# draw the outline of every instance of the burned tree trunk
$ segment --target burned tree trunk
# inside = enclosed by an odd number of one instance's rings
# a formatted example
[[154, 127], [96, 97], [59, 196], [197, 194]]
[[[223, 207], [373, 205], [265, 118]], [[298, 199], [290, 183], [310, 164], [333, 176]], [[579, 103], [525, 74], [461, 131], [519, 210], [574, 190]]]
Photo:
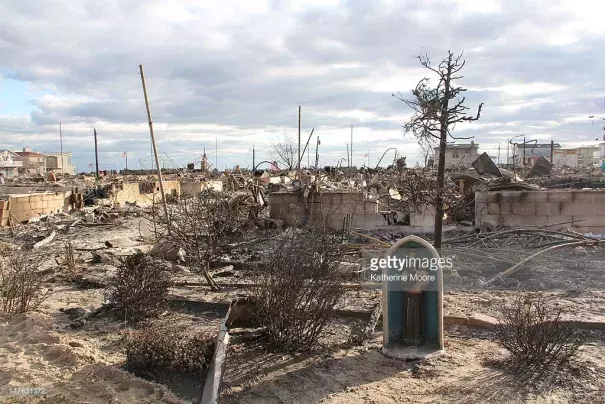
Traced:
[[[450, 127], [461, 122], [471, 122], [479, 119], [483, 103], [479, 105], [476, 116], [467, 116], [463, 115], [469, 108], [464, 105], [465, 99], [458, 96], [467, 89], [453, 85], [454, 81], [463, 77], [455, 75], [463, 69], [465, 63], [462, 59], [462, 54], [456, 56], [448, 50], [448, 56], [442, 60], [438, 67], [432, 67], [428, 55], [422, 55], [417, 57], [422, 66], [438, 75], [439, 81], [436, 87], [429, 87], [429, 78], [422, 78], [412, 92], [413, 99], [405, 99], [400, 93], [392, 95], [402, 101], [415, 112], [412, 117], [404, 126], [405, 132], [414, 134], [422, 145], [432, 146], [437, 141], [439, 145], [438, 180], [438, 187], [435, 200], [435, 210], [434, 247], [441, 248], [443, 218], [444, 214], [443, 195], [445, 180], [445, 160], [448, 135], [455, 139], [470, 139], [471, 137], [464, 138], [451, 136]], [[450, 100], [455, 101], [450, 104]]]

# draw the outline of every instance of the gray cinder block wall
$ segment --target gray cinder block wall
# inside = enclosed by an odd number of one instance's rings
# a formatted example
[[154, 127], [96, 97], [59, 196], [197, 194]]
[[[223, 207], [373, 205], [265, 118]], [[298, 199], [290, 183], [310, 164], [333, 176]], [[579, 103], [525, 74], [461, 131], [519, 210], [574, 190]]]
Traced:
[[479, 226], [483, 223], [516, 227], [521, 226], [548, 226], [553, 228], [562, 227], [569, 228], [582, 233], [605, 233], [605, 190], [545, 190], [541, 191], [488, 191], [475, 193], [475, 213], [476, 225]]
[[[347, 215], [352, 215], [352, 227], [364, 229], [374, 229], [386, 226], [385, 218], [378, 213], [378, 202], [366, 200], [362, 192], [323, 192], [321, 193], [311, 193], [306, 197], [307, 205], [306, 213], [310, 219], [329, 218], [333, 229], [337, 230], [342, 228], [343, 218]], [[272, 219], [283, 220], [286, 227], [291, 226], [301, 221], [305, 213], [305, 198], [302, 192], [274, 192], [269, 195], [269, 214]]]

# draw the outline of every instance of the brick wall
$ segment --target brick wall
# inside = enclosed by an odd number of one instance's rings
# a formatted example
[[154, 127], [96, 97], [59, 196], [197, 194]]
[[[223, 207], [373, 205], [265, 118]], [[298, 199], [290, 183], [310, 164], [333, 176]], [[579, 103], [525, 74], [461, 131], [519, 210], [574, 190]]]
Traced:
[[538, 226], [567, 227], [580, 232], [605, 233], [605, 190], [550, 190], [546, 191], [505, 191], [475, 192], [475, 211], [476, 225], [483, 223], [489, 223], [493, 225], [520, 226]]

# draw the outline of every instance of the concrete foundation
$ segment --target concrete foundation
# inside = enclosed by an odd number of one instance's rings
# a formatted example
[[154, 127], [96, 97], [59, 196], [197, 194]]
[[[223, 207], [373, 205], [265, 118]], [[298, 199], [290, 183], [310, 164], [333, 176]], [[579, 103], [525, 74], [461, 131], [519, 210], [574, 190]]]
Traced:
[[475, 192], [475, 217], [477, 227], [486, 222], [492, 225], [517, 226], [549, 226], [556, 229], [558, 225], [583, 233], [605, 233], [605, 190], [548, 190], [544, 191], [505, 191]]
[[316, 220], [328, 220], [332, 228], [336, 230], [342, 229], [343, 222], [348, 215], [351, 220], [351, 227], [370, 230], [384, 227], [386, 222], [383, 216], [378, 213], [378, 202], [366, 200], [363, 193], [359, 192], [328, 191], [321, 193], [312, 192], [305, 198], [303, 192], [274, 192], [269, 195], [269, 212], [272, 219], [283, 220], [286, 228], [297, 223], [306, 224]]
[[[139, 206], [143, 207], [147, 207], [161, 201], [161, 195], [159, 182], [144, 181], [142, 182], [127, 182], [115, 185], [109, 192], [111, 201], [119, 206], [127, 203], [135, 203]], [[166, 196], [178, 197], [182, 194], [195, 195], [208, 187], [222, 192], [222, 181], [192, 182], [164, 181], [163, 185]]]
[[24, 222], [38, 217], [60, 213], [66, 213], [76, 208], [82, 201], [77, 197], [78, 193], [68, 189], [68, 191], [25, 193], [5, 195], [4, 200], [0, 200], [0, 225], [5, 226], [9, 225], [9, 220], [10, 216], [15, 222]]

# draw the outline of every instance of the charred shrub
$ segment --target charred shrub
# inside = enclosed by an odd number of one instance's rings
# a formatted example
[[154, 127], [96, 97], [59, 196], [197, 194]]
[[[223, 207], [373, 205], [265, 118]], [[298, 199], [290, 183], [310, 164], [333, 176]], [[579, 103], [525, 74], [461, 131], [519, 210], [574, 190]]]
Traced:
[[37, 309], [49, 295], [51, 291], [45, 290], [43, 284], [43, 278], [39, 273], [40, 267], [45, 259], [44, 252], [39, 250], [24, 251], [19, 249], [6, 249], [0, 257], [0, 309], [10, 317]]
[[152, 258], [146, 255], [138, 253], [125, 259], [110, 282], [110, 298], [114, 303], [119, 314], [129, 321], [135, 322], [158, 315], [165, 307], [171, 283], [170, 274], [166, 269]]
[[294, 351], [311, 349], [317, 344], [319, 336], [332, 315], [334, 308], [345, 292], [343, 284], [348, 274], [338, 265], [342, 254], [341, 246], [333, 236], [319, 231], [297, 230], [274, 242], [263, 266], [258, 269], [257, 282], [261, 286], [255, 289], [256, 312], [260, 323], [265, 329], [269, 344], [273, 349]]
[[238, 239], [248, 223], [248, 211], [244, 209], [245, 205], [237, 196], [230, 197], [225, 193], [206, 188], [195, 196], [187, 198], [185, 197], [171, 206], [169, 218], [165, 215], [162, 209], [156, 210], [157, 224], [163, 235], [163, 238], [180, 247], [185, 251], [187, 264], [201, 272], [213, 290], [218, 290], [219, 287], [209, 274], [210, 263], [217, 256], [220, 245], [228, 243], [232, 240]]
[[512, 354], [508, 365], [515, 368], [519, 368], [539, 370], [548, 370], [568, 364], [578, 353], [587, 336], [583, 331], [570, 327], [562, 322], [561, 318], [563, 310], [548, 304], [547, 300], [542, 295], [527, 295], [503, 302], [500, 312], [500, 322], [496, 329], [497, 342]]
[[126, 356], [126, 368], [139, 377], [157, 378], [168, 373], [191, 374], [201, 373], [206, 371], [212, 359], [215, 344], [214, 335], [208, 333], [188, 335], [184, 327], [172, 325], [167, 322], [160, 322], [149, 325], [144, 329], [127, 332], [123, 342]]

